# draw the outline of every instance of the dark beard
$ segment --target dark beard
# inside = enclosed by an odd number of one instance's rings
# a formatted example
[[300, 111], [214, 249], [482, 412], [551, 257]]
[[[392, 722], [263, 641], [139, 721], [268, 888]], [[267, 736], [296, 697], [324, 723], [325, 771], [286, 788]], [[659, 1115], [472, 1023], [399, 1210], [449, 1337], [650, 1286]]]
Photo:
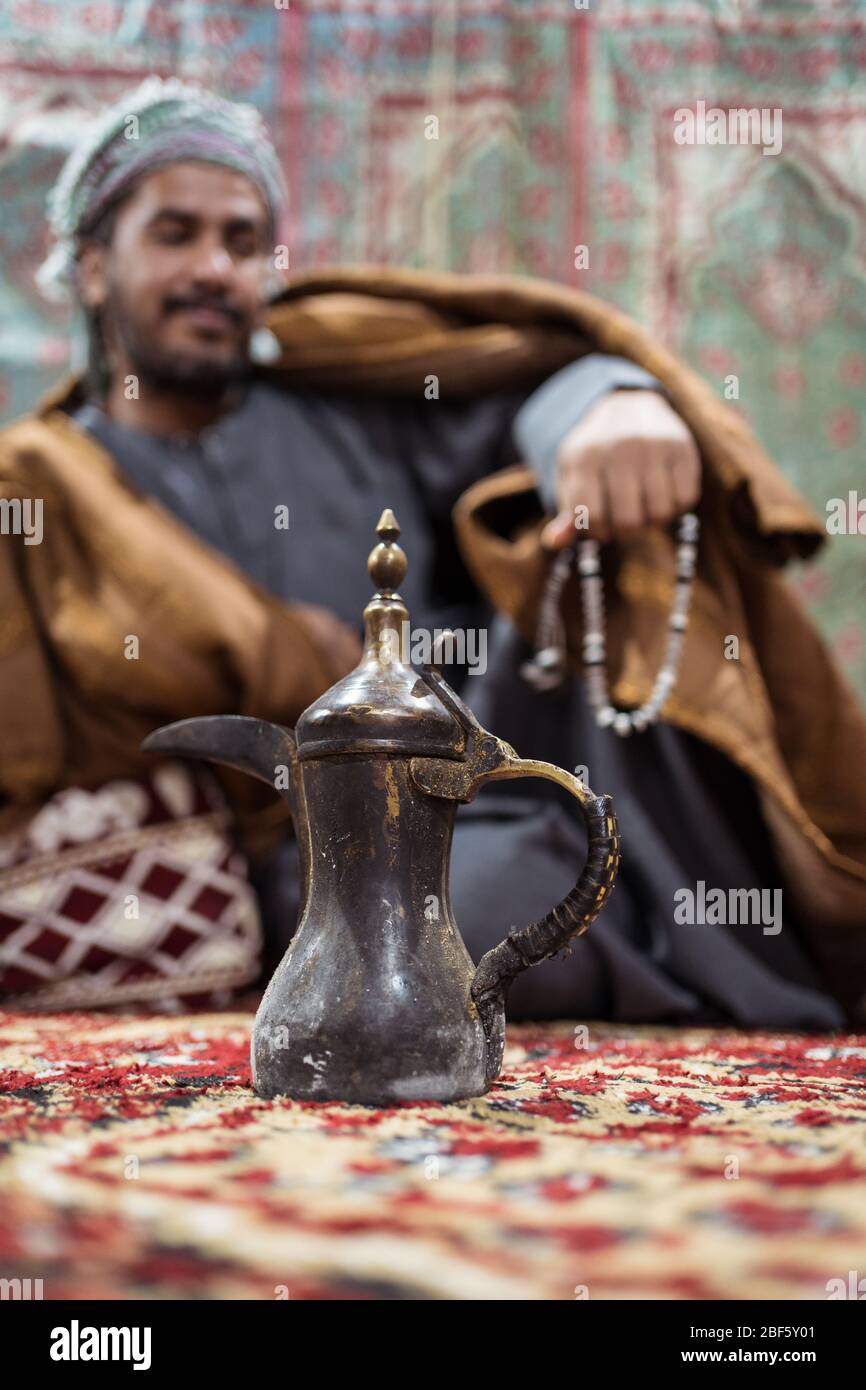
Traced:
[[161, 353], [149, 346], [124, 340], [141, 387], [180, 395], [194, 394], [198, 397], [221, 397], [231, 388], [245, 382], [252, 374], [252, 363], [247, 355], [224, 363], [205, 362], [200, 359], [180, 353]]
[[247, 381], [252, 373], [253, 365], [248, 352], [239, 352], [235, 358], [222, 363], [205, 360], [184, 352], [164, 352], [149, 338], [139, 332], [131, 316], [127, 314], [120, 294], [112, 289], [103, 311], [103, 322], [108, 318], [116, 335], [122, 343], [141, 387], [181, 395], [193, 394], [200, 398], [219, 398], [232, 388]]

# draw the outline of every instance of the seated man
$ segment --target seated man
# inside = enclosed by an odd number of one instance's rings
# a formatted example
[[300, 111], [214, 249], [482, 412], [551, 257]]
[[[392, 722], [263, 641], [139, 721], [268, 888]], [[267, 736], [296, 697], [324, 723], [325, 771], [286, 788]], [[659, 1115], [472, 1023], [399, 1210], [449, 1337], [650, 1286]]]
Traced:
[[[287, 723], [359, 657], [358, 622], [368, 592], [363, 566], [382, 507], [395, 509], [411, 566], [403, 591], [416, 629], [491, 633], [486, 659], [447, 673], [484, 723], [526, 756], [584, 768], [594, 789], [614, 795], [624, 842], [623, 870], [609, 907], [571, 955], [522, 974], [510, 997], [511, 1014], [836, 1027], [862, 1007], [866, 985], [866, 857], [860, 784], [850, 776], [851, 750], [866, 750], [863, 719], [770, 566], [818, 544], [815, 518], [711, 393], [615, 312], [578, 293], [535, 282], [361, 270], [305, 277], [267, 302], [282, 185], [276, 158], [255, 113], [174, 83], [149, 82], [100, 121], [95, 136], [71, 154], [51, 202], [57, 246], [49, 268], [73, 285], [88, 322], [89, 369], [0, 436], [0, 490], [9, 502], [38, 498], [44, 510], [42, 545], [4, 536], [2, 586], [10, 627], [0, 657], [5, 699], [0, 753], [8, 890], [0, 876], [0, 989], [31, 1004], [98, 998], [105, 969], [107, 1003], [151, 996], [133, 969], [121, 977], [80, 884], [62, 908], [82, 925], [59, 957], [37, 909], [21, 907], [20, 862], [55, 798], [113, 787], [139, 787], [137, 829], [169, 802], [204, 813], [208, 792], [160, 781], [138, 744], [156, 725], [201, 713], [242, 712]], [[579, 828], [557, 789], [536, 783], [492, 789], [459, 814], [451, 877], [457, 921], [474, 958], [566, 893], [584, 856]], [[272, 964], [293, 931], [299, 900], [297, 860], [277, 803], [229, 775], [221, 779], [252, 867]], [[604, 675], [580, 680], [577, 584], [550, 556], [570, 553], [578, 517], [604, 548], [612, 680], [601, 720], [586, 700]], [[667, 526], [698, 501], [703, 463], [702, 534], [691, 624], [677, 678], [634, 724], [614, 711], [643, 707], [662, 659], [676, 560]], [[710, 892], [755, 891], [773, 910], [755, 922], [677, 908]], [[142, 954], [182, 952], [182, 922], [147, 910], [137, 938]], [[166, 871], [135, 878], [111, 841], [120, 902], [166, 897]], [[93, 986], [70, 997], [55, 983], [73, 958]], [[805, 728], [823, 763], [820, 788], [800, 757]], [[214, 849], [213, 878], [230, 898], [233, 860]], [[542, 661], [526, 670], [546, 582]], [[797, 642], [807, 644], [813, 675], [795, 691]], [[233, 984], [252, 978], [254, 962], [237, 960], [218, 977]], [[216, 977], [201, 968], [173, 981], [186, 994]], [[24, 987], [37, 942], [43, 990]], [[725, 660], [726, 635], [739, 637], [739, 657]]]

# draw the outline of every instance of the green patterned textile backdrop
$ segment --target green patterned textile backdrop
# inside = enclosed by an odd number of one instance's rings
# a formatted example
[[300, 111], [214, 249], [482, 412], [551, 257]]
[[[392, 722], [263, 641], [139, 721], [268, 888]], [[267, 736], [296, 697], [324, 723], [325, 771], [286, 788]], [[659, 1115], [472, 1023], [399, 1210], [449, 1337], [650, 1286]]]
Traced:
[[[337, 260], [533, 273], [577, 283], [619, 304], [694, 364], [720, 393], [739, 390], [735, 405], [823, 516], [830, 498], [866, 497], [863, 460], [866, 371], [866, 9], [862, 3], [737, 0], [714, 2], [561, 0], [190, 0], [182, 4], [95, 0], [3, 0], [0, 21], [0, 406], [4, 420], [27, 409], [69, 362], [67, 315], [39, 297], [32, 275], [45, 246], [44, 197], [80, 117], [153, 72], [187, 76], [257, 104], [271, 121], [294, 201], [285, 236], [294, 269]], [[821, 561], [791, 576], [857, 688], [866, 695], [866, 535], [836, 537]], [[760, 144], [677, 144], [674, 113], [703, 101], [710, 108], [758, 107], [783, 111], [782, 149], [765, 155]], [[577, 246], [587, 247], [588, 266], [575, 269]]]

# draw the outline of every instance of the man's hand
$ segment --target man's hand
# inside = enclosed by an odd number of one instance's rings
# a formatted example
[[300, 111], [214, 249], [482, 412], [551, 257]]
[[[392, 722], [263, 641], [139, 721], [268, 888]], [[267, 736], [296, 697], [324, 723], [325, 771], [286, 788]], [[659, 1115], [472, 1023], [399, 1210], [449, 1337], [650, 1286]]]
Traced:
[[651, 390], [618, 390], [597, 402], [563, 439], [557, 459], [557, 500], [560, 512], [544, 529], [541, 542], [550, 549], [561, 549], [575, 538], [575, 508], [582, 505], [588, 509], [588, 527], [580, 533], [602, 541], [627, 537], [646, 526], [664, 524], [696, 505], [700, 491], [700, 460], [697, 446], [687, 426], [662, 396]]

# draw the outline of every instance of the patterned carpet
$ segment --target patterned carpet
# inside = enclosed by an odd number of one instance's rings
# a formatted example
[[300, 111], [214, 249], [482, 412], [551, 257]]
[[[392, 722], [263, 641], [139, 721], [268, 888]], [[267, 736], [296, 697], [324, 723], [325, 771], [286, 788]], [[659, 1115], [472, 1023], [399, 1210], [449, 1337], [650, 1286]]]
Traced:
[[487, 1097], [451, 1105], [407, 1105], [387, 1110], [258, 1100], [250, 1088], [248, 1045], [252, 1014], [246, 1003], [241, 1009], [180, 1015], [0, 1015], [0, 1277], [42, 1278], [44, 1298], [541, 1299], [827, 1299], [827, 1281], [866, 1271], [866, 1036], [790, 1035], [569, 1023], [511, 1027], [502, 1078]]

